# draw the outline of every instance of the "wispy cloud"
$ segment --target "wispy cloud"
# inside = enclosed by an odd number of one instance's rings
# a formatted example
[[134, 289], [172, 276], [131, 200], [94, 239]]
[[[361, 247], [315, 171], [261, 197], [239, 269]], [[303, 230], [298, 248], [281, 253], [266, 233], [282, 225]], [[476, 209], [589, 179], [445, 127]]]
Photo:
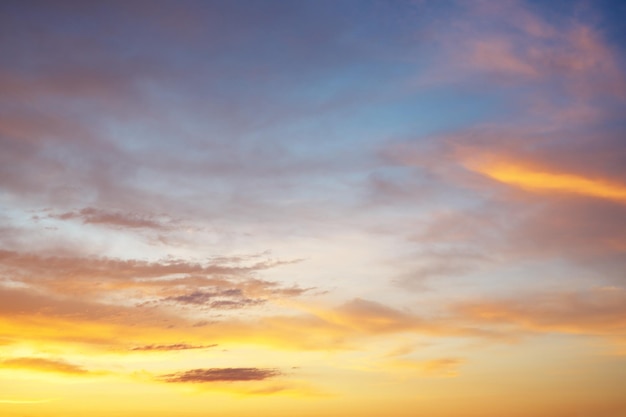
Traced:
[[25, 253], [7, 250], [0, 250], [0, 276], [5, 279], [61, 295], [71, 295], [79, 291], [84, 294], [92, 294], [96, 299], [106, 295], [135, 290], [134, 297], [139, 296], [138, 302], [145, 298], [170, 295], [169, 300], [190, 304], [199, 304], [199, 299], [216, 296], [236, 298], [244, 304], [248, 304], [246, 294], [257, 296], [276, 297], [297, 296], [308, 290], [292, 286], [284, 287], [279, 283], [255, 278], [256, 273], [296, 261], [257, 260], [251, 264], [211, 262], [196, 262], [180, 259], [170, 259], [154, 262], [132, 259], [123, 259], [76, 256], [49, 256], [36, 253]]
[[510, 161], [487, 157], [481, 162], [470, 162], [465, 165], [470, 169], [500, 182], [534, 192], [560, 192], [608, 199], [626, 203], [626, 185], [611, 182], [605, 179], [587, 178], [583, 176], [564, 172], [556, 172], [540, 167], [524, 166], [523, 162]]
[[168, 230], [176, 226], [176, 222], [171, 219], [163, 219], [163, 216], [157, 216], [153, 214], [144, 214], [129, 212], [113, 211], [100, 209], [92, 207], [87, 207], [82, 209], [58, 214], [51, 214], [50, 217], [62, 220], [80, 220], [84, 224], [96, 224], [108, 226], [135, 229]]
[[280, 371], [276, 369], [266, 368], [211, 368], [207, 369], [196, 369], [163, 375], [159, 378], [170, 383], [197, 383], [220, 382], [255, 381], [260, 381], [281, 375]]
[[62, 360], [34, 357], [20, 357], [16, 358], [5, 359], [0, 362], [3, 368], [24, 369], [45, 372], [49, 372], [76, 375], [89, 375], [91, 372], [80, 366]]
[[427, 360], [417, 360], [405, 358], [397, 358], [385, 363], [385, 368], [397, 370], [406, 374], [412, 374], [418, 377], [440, 377], [451, 378], [459, 376], [459, 368], [466, 360], [462, 358], [450, 357], [444, 357]]
[[437, 374], [451, 376], [455, 376], [457, 372], [457, 368], [465, 361], [459, 358], [440, 358], [427, 361], [423, 363], [422, 368], [425, 373], [432, 374]]
[[520, 295], [516, 297], [500, 299], [469, 301], [455, 306], [457, 312], [464, 317], [484, 323], [503, 324], [511, 324], [530, 330], [542, 332], [558, 332], [596, 336], [621, 337], [626, 336], [626, 291], [620, 288], [609, 287], [595, 289], [588, 291], [569, 291]]
[[[524, 413], [539, 417], [581, 414], [606, 416], [623, 415], [621, 358], [604, 354], [607, 348], [626, 347], [626, 153], [623, 116], [626, 112], [623, 30], [624, 10], [611, 2], [464, 1], [353, 2], [245, 2], [0, 2], [0, 341], [1, 414], [23, 414], [18, 404], [34, 404], [32, 414], [115, 414], [125, 410], [162, 415], [189, 414], [208, 408], [221, 415], [297, 413], [298, 402], [277, 396], [333, 395], [326, 401], [307, 401], [308, 413], [318, 415], [410, 414], [499, 416], [514, 413], [519, 391], [529, 392]], [[203, 390], [248, 396], [243, 403], [228, 395], [186, 395]], [[49, 404], [29, 398], [29, 393], [65, 400]], [[82, 384], [89, 376], [107, 373], [97, 384]], [[458, 401], [440, 401], [454, 391]]]
[[205, 349], [212, 348], [218, 346], [217, 344], [205, 345], [194, 345], [183, 343], [178, 343], [176, 344], [162, 345], [158, 345], [154, 344], [134, 347], [129, 350], [134, 351], [139, 351], [143, 352], [150, 351], [175, 351], [184, 350]]
[[163, 301], [168, 302], [200, 306], [205, 306], [218, 309], [222, 308], [227, 309], [242, 308], [248, 306], [260, 305], [266, 302], [266, 299], [255, 299], [245, 297], [241, 289], [230, 289], [226, 290], [212, 292], [194, 291], [190, 293], [163, 299]]

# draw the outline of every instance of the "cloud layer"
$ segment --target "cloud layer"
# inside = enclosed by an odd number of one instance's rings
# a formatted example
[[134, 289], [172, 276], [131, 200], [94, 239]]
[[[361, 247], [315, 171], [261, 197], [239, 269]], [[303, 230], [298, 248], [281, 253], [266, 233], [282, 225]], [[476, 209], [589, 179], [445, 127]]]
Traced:
[[626, 349], [626, 128], [626, 51], [624, 43], [626, 11], [619, 2], [450, 1], [444, 2], [315, 1], [156, 2], [127, 3], [3, 2], [0, 6], [0, 315], [0, 414], [69, 415], [193, 415], [208, 408], [223, 416], [346, 415], [388, 415], [552, 417], [579, 414], [613, 417], [624, 414], [622, 358]]

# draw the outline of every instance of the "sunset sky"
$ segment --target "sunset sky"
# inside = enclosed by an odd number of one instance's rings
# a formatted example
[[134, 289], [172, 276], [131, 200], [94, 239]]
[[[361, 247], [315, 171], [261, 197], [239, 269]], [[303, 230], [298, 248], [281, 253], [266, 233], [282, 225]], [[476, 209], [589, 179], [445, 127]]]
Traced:
[[0, 415], [4, 417], [253, 417], [622, 417], [626, 416], [626, 23], [626, 1], [445, 0], [47, 1], [0, 1]]

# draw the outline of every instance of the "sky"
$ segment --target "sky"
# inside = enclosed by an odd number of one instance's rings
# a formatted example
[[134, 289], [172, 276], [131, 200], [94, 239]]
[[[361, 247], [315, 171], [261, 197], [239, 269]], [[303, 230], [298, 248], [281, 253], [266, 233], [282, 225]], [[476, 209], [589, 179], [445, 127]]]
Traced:
[[626, 3], [622, 1], [389, 1], [377, 0], [307, 1], [6, 1], [0, 2], [0, 414], [9, 417], [313, 416], [626, 417], [626, 99]]

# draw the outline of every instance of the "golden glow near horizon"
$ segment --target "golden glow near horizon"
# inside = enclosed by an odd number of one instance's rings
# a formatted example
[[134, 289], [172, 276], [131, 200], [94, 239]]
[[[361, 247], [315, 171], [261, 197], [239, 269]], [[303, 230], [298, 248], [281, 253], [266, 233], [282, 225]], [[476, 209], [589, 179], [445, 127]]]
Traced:
[[0, 403], [9, 404], [36, 404], [47, 403], [53, 401], [53, 399], [31, 399], [0, 399]]

